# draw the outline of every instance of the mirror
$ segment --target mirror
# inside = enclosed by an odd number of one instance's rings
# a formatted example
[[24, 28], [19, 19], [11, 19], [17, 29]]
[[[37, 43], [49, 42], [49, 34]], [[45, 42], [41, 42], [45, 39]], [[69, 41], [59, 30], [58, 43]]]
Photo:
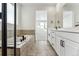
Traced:
[[79, 26], [79, 3], [66, 3], [63, 7], [63, 28], [73, 28]]

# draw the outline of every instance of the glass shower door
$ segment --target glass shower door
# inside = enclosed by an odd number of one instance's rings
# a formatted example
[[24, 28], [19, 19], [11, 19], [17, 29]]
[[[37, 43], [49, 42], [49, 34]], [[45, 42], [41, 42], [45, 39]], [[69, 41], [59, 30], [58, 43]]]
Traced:
[[7, 56], [14, 56], [14, 25], [15, 27], [14, 19], [15, 21], [14, 14], [15, 13], [14, 9], [15, 11], [14, 7], [14, 3], [7, 3]]
[[16, 3], [7, 3], [7, 56], [16, 56]]
[[[16, 5], [17, 4], [9, 3], [0, 3], [0, 57], [1, 55], [4, 56], [12, 56], [16, 55], [16, 7], [15, 9]], [[14, 43], [15, 43], [15, 44], [14, 45]]]

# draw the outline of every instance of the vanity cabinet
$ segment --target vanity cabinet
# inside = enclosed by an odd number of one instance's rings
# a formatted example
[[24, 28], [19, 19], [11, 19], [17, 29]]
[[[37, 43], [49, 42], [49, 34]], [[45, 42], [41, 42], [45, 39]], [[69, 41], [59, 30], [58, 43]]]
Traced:
[[48, 40], [53, 48], [55, 48], [55, 43], [56, 45], [55, 40], [55, 32], [51, 30], [49, 31], [48, 32]]
[[65, 43], [65, 56], [79, 56], [79, 44], [71, 41], [70, 40], [66, 40]]
[[55, 38], [55, 32], [53, 31], [51, 31], [51, 35], [52, 47], [55, 48], [56, 42], [55, 43], [56, 39], [55, 41], [56, 36]]
[[51, 31], [49, 29], [48, 34], [48, 40], [51, 45], [52, 45], [51, 35]]
[[[77, 33], [67, 32], [59, 31], [55, 31], [51, 30], [48, 34], [49, 36], [47, 37], [49, 37], [48, 40], [51, 45], [55, 50], [58, 55], [61, 56], [79, 56], [79, 34]], [[49, 34], [50, 34], [51, 35], [49, 35]]]
[[[56, 44], [58, 44], [58, 45], [56, 45], [58, 48], [54, 50], [57, 50], [57, 54], [61, 56], [79, 56], [79, 43], [76, 42], [76, 39], [74, 39], [76, 37], [75, 35], [78, 35], [78, 34], [74, 34], [74, 33], [56, 32]], [[73, 36], [73, 37], [70, 36]], [[70, 35], [70, 34], [72, 34]], [[77, 37], [77, 38], [79, 38]], [[69, 34], [69, 35], [68, 35]], [[73, 35], [74, 35], [74, 36]], [[73, 37], [74, 37], [74, 38]]]
[[65, 56], [65, 42], [62, 38], [62, 40], [60, 40], [60, 56]]
[[60, 54], [60, 39], [61, 41], [60, 37], [57, 37], [56, 35], [56, 46], [55, 44], [56, 48], [55, 51], [56, 51], [59, 56]]
[[58, 55], [63, 56], [65, 55], [65, 39], [64, 39], [61, 37], [57, 35], [56, 36], [56, 49], [55, 49]]

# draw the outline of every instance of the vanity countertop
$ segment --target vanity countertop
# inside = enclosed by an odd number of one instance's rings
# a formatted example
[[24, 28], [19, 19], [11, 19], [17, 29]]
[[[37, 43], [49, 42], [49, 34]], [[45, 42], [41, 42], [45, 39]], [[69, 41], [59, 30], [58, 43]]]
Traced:
[[51, 28], [49, 29], [51, 30], [61, 32], [65, 32], [72, 33], [79, 34], [79, 27], [74, 27], [76, 28], [66, 28], [56, 29], [58, 30]]

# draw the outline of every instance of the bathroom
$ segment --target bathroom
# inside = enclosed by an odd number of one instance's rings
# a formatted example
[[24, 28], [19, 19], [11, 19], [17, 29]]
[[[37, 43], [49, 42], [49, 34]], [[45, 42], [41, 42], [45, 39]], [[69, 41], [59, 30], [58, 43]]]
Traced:
[[[7, 3], [2, 4], [0, 3], [0, 51], [0, 55], [6, 55], [7, 53], [7, 56], [15, 56], [13, 55], [20, 56], [79, 56], [79, 45], [78, 47], [79, 43], [79, 39], [78, 41], [79, 37], [78, 38], [79, 30], [79, 3], [15, 3], [17, 4], [11, 3], [9, 3], [5, 4]], [[5, 13], [1, 13], [2, 12], [4, 12], [4, 10], [3, 10], [5, 6], [7, 6], [6, 11], [7, 9], [6, 15], [6, 19], [4, 16], [3, 18], [4, 14]], [[4, 31], [5, 31], [4, 28], [5, 27], [7, 32], [5, 34]], [[7, 19], [7, 21], [4, 20]], [[3, 23], [7, 22], [6, 23], [6, 24]], [[6, 49], [3, 48], [6, 47]], [[3, 53], [6, 52], [5, 54]], [[5, 37], [7, 38], [4, 38]]]

